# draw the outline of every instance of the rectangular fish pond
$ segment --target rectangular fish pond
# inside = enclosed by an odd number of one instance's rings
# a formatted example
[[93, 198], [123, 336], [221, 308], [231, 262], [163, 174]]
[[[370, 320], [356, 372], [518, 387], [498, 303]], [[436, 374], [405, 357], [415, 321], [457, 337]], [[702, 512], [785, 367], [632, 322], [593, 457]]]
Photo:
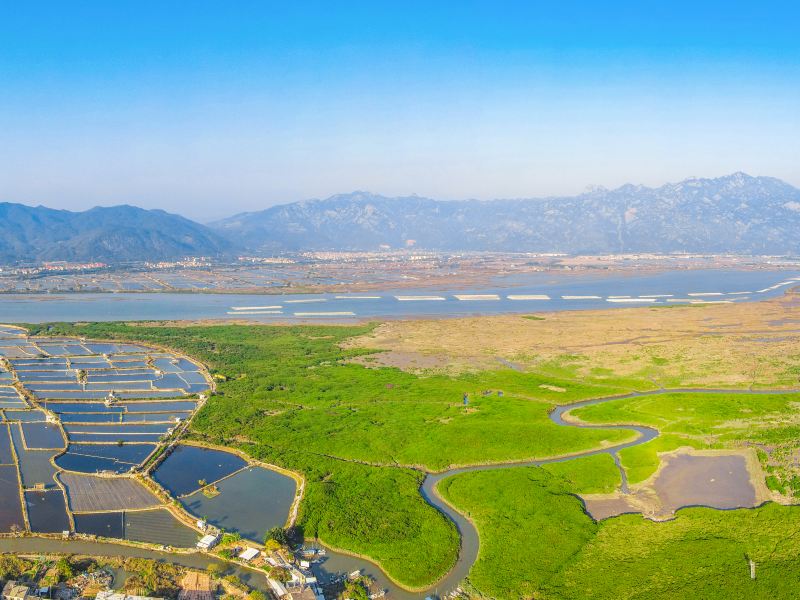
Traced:
[[69, 446], [68, 451], [55, 459], [56, 465], [65, 470], [91, 474], [104, 471], [108, 471], [120, 474], [128, 472], [131, 468], [141, 463], [152, 453], [156, 446], [152, 444], [73, 444]]
[[24, 492], [27, 513], [30, 523], [31, 531], [42, 533], [59, 533], [70, 529], [70, 524], [66, 509], [66, 504], [64, 496], [60, 489], [43, 491], [28, 491]]
[[38, 484], [43, 484], [48, 487], [56, 486], [54, 477], [56, 470], [49, 460], [60, 451], [56, 450], [34, 450], [26, 449], [23, 444], [22, 434], [18, 424], [10, 424], [10, 430], [12, 439], [19, 463], [19, 470], [24, 487], [32, 487]]
[[66, 473], [59, 473], [58, 478], [66, 490], [70, 509], [74, 512], [93, 512], [131, 510], [138, 510], [158, 507], [160, 503], [159, 499], [147, 488], [137, 480], [132, 478], [120, 478], [98, 477], [86, 474]]
[[0, 467], [0, 532], [10, 532], [13, 528], [24, 529], [25, 525], [22, 510], [19, 485], [16, 467], [12, 465], [4, 465]]
[[168, 423], [135, 423], [133, 424], [107, 424], [83, 425], [65, 424], [65, 429], [70, 436], [75, 433], [92, 433], [97, 434], [104, 433], [113, 434], [160, 433], [164, 433], [173, 425]]
[[121, 433], [69, 433], [70, 441], [78, 443], [82, 442], [87, 443], [97, 442], [106, 444], [118, 442], [131, 443], [141, 442], [150, 443], [158, 442], [164, 434], [133, 433], [135, 434]]
[[8, 425], [4, 424], [0, 424], [0, 465], [6, 464], [13, 465], [14, 463], [11, 447], [11, 437], [8, 429]]
[[124, 511], [100, 513], [88, 513], [78, 514], [74, 516], [76, 532], [86, 534], [104, 537], [151, 543], [183, 548], [193, 548], [200, 537], [199, 533], [180, 522], [167, 509], [154, 509], [142, 511]]
[[26, 446], [30, 449], [63, 449], [65, 446], [65, 441], [60, 428], [55, 424], [51, 423], [33, 422], [23, 422], [21, 425]]
[[40, 421], [46, 421], [46, 414], [40, 410], [34, 409], [32, 410], [5, 410], [5, 417], [7, 421], [35, 422]]
[[122, 413], [126, 409], [121, 405], [106, 406], [100, 402], [51, 402], [49, 403], [44, 403], [47, 408], [57, 414], [82, 413], [99, 413], [103, 414], [112, 413]]

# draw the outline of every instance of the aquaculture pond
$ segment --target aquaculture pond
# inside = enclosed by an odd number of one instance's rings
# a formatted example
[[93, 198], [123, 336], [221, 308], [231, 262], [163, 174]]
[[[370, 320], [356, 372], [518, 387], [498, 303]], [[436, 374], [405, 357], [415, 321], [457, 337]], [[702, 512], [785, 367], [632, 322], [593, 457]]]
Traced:
[[23, 399], [19, 397], [17, 391], [13, 388], [0, 388], [0, 409], [23, 409], [27, 408], [27, 405]]
[[21, 424], [26, 446], [30, 449], [63, 449], [65, 446], [65, 441], [58, 425], [52, 423], [32, 422], [25, 422]]
[[134, 511], [125, 513], [125, 539], [179, 547], [193, 548], [200, 537], [199, 533], [180, 522], [166, 509], [156, 509], [145, 511]]
[[11, 438], [8, 429], [8, 425], [0, 424], [0, 464], [13, 464], [14, 462], [11, 447]]
[[190, 412], [155, 413], [139, 412], [132, 412], [122, 415], [122, 422], [127, 424], [132, 423], [140, 423], [167, 422], [174, 426], [178, 421], [188, 419], [192, 413]]
[[44, 422], [46, 419], [46, 415], [42, 410], [5, 410], [5, 419], [8, 421], [33, 422], [40, 421]]
[[70, 522], [67, 514], [66, 503], [64, 496], [60, 489], [43, 491], [28, 491], [24, 493], [29, 522], [32, 531], [43, 533], [59, 533], [70, 529]]
[[104, 471], [112, 471], [116, 473], [124, 473], [128, 471], [134, 466], [140, 464], [155, 450], [155, 444], [71, 444], [68, 451], [55, 459], [56, 465], [65, 470], [86, 473], [94, 473]]
[[149, 489], [133, 478], [99, 477], [90, 475], [71, 473], [61, 473], [57, 476], [66, 491], [70, 509], [75, 512], [97, 512], [146, 509], [160, 506], [160, 501]]
[[11, 531], [12, 527], [23, 529], [25, 524], [23, 516], [16, 469], [13, 465], [4, 465], [0, 467], [0, 532], [7, 532]]
[[157, 402], [151, 402], [153, 401], [134, 403], [129, 403], [125, 405], [127, 412], [145, 412], [168, 411], [193, 411], [196, 407], [197, 403], [193, 401], [185, 401], [175, 400], [177, 401]]
[[154, 434], [138, 433], [69, 433], [70, 441], [78, 443], [103, 443], [103, 444], [119, 442], [129, 442], [133, 443], [138, 442], [155, 443], [161, 440], [164, 434], [152, 433]]
[[273, 527], [285, 525], [289, 511], [295, 495], [296, 487], [294, 479], [271, 470], [259, 467], [250, 467], [218, 483], [220, 493], [211, 499], [199, 491], [180, 500], [193, 515], [207, 517], [209, 523], [226, 530], [240, 533], [243, 537], [256, 541], [262, 541], [266, 532]]
[[94, 535], [100, 537], [105, 537], [122, 539], [124, 536], [124, 513], [120, 512], [109, 512], [105, 513], [74, 514], [75, 532], [83, 534]]
[[[178, 522], [171, 513], [154, 508], [162, 505], [158, 498], [132, 479], [88, 476], [95, 473], [122, 474], [143, 462], [156, 449], [156, 443], [180, 421], [190, 418], [198, 400], [190, 396], [208, 390], [209, 384], [199, 365], [181, 357], [136, 344], [91, 342], [70, 338], [29, 338], [23, 329], [0, 325], [0, 355], [7, 359], [0, 368], [0, 462], [0, 532], [24, 526], [26, 511], [31, 531], [55, 534], [73, 528], [69, 510], [77, 511], [77, 530], [159, 543], [193, 546], [197, 533]], [[10, 384], [17, 380], [34, 397], [30, 406]], [[60, 423], [49, 422], [44, 408], [62, 418]], [[56, 484], [60, 480], [66, 491]]]
[[91, 423], [122, 423], [125, 415], [121, 412], [93, 412], [89, 413], [61, 413], [59, 417], [62, 423], [66, 426], [71, 423], [80, 423], [84, 424]]
[[174, 496], [178, 497], [193, 493], [201, 487], [200, 480], [210, 484], [230, 475], [246, 466], [246, 461], [233, 453], [181, 444], [161, 463], [153, 474], [153, 478]]
[[116, 434], [121, 433], [129, 435], [153, 433], [165, 433], [174, 424], [164, 423], [136, 423], [132, 424], [64, 424], [65, 429], [70, 436], [73, 434]]
[[124, 511], [76, 514], [74, 517], [76, 532], [104, 537], [159, 544], [175, 547], [188, 548], [194, 547], [199, 537], [199, 533], [181, 523], [166, 508], [141, 511]]
[[117, 404], [111, 406], [107, 406], [103, 403], [99, 402], [42, 402], [43, 405], [53, 412], [58, 414], [67, 413], [121, 413], [125, 411], [125, 405]]
[[21, 430], [18, 425], [11, 425], [10, 429], [19, 463], [19, 469], [22, 482], [25, 487], [32, 487], [38, 484], [43, 484], [47, 486], [55, 486], [54, 477], [56, 469], [50, 462], [52, 457], [59, 451], [49, 450], [31, 450], [24, 447]]

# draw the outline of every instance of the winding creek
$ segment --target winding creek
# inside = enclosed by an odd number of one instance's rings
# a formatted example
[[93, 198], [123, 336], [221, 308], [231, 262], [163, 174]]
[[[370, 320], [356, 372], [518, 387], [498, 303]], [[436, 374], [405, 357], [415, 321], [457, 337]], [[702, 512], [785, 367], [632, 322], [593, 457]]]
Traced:
[[671, 393], [736, 394], [756, 394], [799, 393], [800, 389], [778, 390], [744, 390], [685, 388], [663, 389], [631, 393], [587, 400], [556, 406], [550, 413], [550, 418], [556, 425], [591, 429], [612, 430], [626, 429], [637, 433], [636, 439], [611, 446], [547, 459], [462, 467], [441, 472], [427, 474], [421, 487], [420, 492], [427, 502], [443, 513], [455, 523], [461, 536], [461, 545], [457, 561], [449, 573], [434, 586], [420, 594], [391, 590], [394, 598], [415, 598], [428, 595], [433, 591], [439, 594], [445, 594], [455, 589], [468, 574], [470, 569], [479, 556], [479, 535], [472, 522], [443, 499], [437, 491], [437, 486], [442, 480], [463, 473], [519, 467], [539, 466], [602, 454], [611, 455], [620, 471], [622, 493], [628, 493], [627, 477], [619, 458], [619, 451], [647, 443], [660, 435], [656, 428], [629, 424], [607, 425], [592, 425], [565, 420], [565, 415], [571, 411], [582, 407], [631, 398], [662, 395]]

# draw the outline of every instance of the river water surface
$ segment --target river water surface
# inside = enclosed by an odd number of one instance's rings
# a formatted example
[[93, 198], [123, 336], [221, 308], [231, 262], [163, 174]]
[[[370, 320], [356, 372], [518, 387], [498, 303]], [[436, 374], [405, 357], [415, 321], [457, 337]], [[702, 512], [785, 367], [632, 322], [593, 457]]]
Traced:
[[57, 321], [173, 320], [224, 319], [238, 318], [267, 322], [329, 320], [345, 321], [372, 318], [409, 318], [425, 316], [449, 317], [544, 311], [579, 310], [690, 302], [728, 301], [737, 302], [762, 299], [781, 294], [788, 286], [800, 284], [798, 271], [767, 270], [704, 269], [654, 273], [601, 275], [591, 273], [561, 275], [538, 273], [506, 279], [500, 278], [481, 288], [423, 289], [389, 289], [379, 292], [340, 294], [278, 295], [182, 293], [124, 293], [0, 295], [0, 321], [26, 323]]

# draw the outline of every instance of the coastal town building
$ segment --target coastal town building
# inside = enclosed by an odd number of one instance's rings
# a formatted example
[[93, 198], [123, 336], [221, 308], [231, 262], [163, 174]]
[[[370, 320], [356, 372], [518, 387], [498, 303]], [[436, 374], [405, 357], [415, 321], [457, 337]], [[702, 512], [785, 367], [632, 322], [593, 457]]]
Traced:
[[28, 586], [13, 580], [11, 580], [4, 585], [2, 591], [2, 600], [30, 600], [35, 597]]
[[247, 548], [241, 552], [238, 556], [238, 558], [246, 562], [250, 562], [256, 558], [260, 555], [260, 551], [254, 548]]
[[196, 547], [201, 550], [209, 550], [215, 546], [216, 546], [220, 539], [220, 534], [207, 534], [197, 542]]

